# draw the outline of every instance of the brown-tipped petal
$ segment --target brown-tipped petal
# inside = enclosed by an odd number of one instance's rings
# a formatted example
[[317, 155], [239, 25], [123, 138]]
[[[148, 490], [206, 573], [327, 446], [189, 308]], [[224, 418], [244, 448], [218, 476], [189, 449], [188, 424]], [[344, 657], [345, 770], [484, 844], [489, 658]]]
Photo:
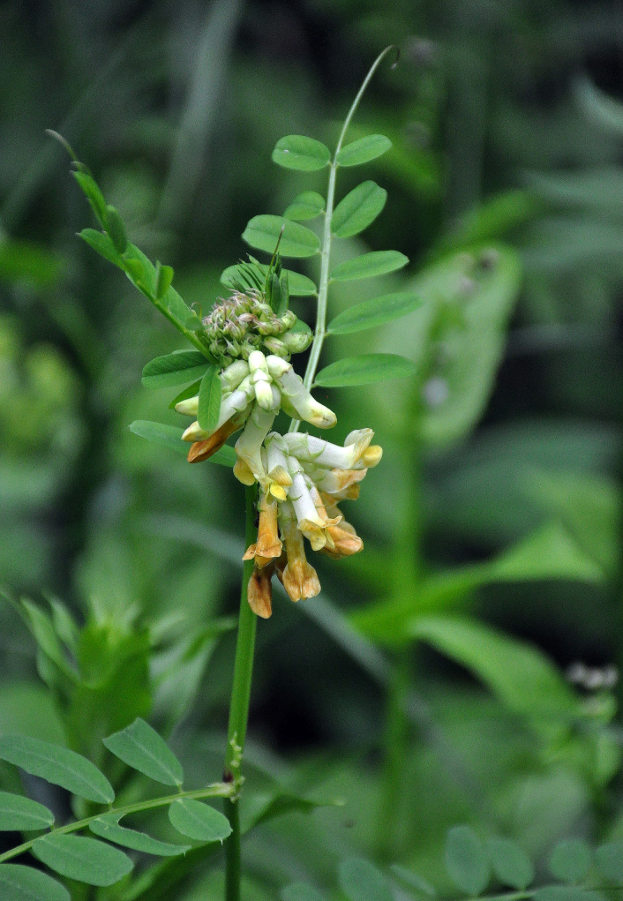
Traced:
[[272, 612], [272, 589], [271, 582], [272, 568], [267, 568], [259, 569], [255, 567], [248, 583], [248, 603], [253, 613], [262, 618], [266, 619], [270, 617]]
[[320, 593], [321, 587], [317, 574], [313, 566], [306, 562], [299, 560], [287, 564], [282, 575], [282, 582], [289, 597], [293, 601], [315, 597]]
[[278, 506], [277, 501], [268, 502], [264, 494], [260, 503], [260, 508], [258, 534], [258, 538], [256, 550], [257, 555], [264, 558], [275, 558], [280, 556], [282, 551], [282, 543], [279, 537], [278, 520]]
[[210, 457], [225, 444], [229, 436], [238, 430], [242, 425], [244, 420], [238, 415], [228, 420], [208, 438], [204, 440], [194, 442], [190, 447], [187, 458], [190, 463], [202, 462]]
[[334, 558], [350, 556], [363, 550], [363, 541], [355, 532], [354, 528], [347, 523], [341, 523], [340, 525], [328, 528], [328, 530], [333, 541], [332, 547], [327, 544], [323, 550], [325, 553]]
[[256, 549], [257, 545], [254, 543], [249, 546], [245, 552], [242, 558], [243, 561], [254, 559], [256, 555]]

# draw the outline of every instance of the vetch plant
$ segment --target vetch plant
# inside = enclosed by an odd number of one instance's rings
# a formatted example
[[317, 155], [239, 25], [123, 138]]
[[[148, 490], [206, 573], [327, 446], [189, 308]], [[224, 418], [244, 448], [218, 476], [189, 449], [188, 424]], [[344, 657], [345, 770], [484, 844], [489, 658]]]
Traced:
[[[13, 898], [38, 894], [59, 901], [69, 896], [61, 884], [42, 871], [8, 861], [27, 851], [60, 875], [94, 885], [112, 885], [132, 870], [133, 860], [112, 845], [163, 856], [184, 854], [189, 846], [161, 842], [144, 832], [119, 825], [124, 816], [164, 807], [175, 830], [201, 844], [226, 841], [226, 900], [240, 899], [240, 802], [257, 617], [268, 618], [272, 612], [272, 576], [278, 577], [291, 601], [315, 598], [322, 588], [316, 571], [307, 558], [308, 548], [337, 559], [361, 552], [363, 541], [341, 511], [342, 502], [356, 499], [368, 470], [381, 462], [382, 447], [372, 443], [374, 431], [366, 424], [333, 441], [304, 430], [303, 424], [326, 432], [337, 427], [336, 413], [313, 397], [314, 388], [363, 385], [384, 379], [412, 376], [417, 368], [411, 360], [395, 354], [368, 354], [344, 358], [318, 370], [324, 343], [333, 328], [327, 317], [330, 284], [379, 276], [402, 268], [409, 260], [396, 250], [369, 251], [334, 265], [333, 242], [359, 234], [377, 218], [386, 203], [386, 191], [371, 180], [364, 181], [337, 201], [338, 171], [364, 164], [390, 150], [391, 141], [377, 133], [346, 143], [348, 127], [374, 71], [394, 49], [388, 46], [373, 63], [345, 119], [334, 151], [309, 136], [291, 135], [278, 140], [272, 155], [276, 164], [302, 173], [328, 170], [326, 197], [308, 189], [297, 196], [282, 215], [258, 215], [249, 222], [242, 237], [255, 250], [270, 254], [267, 264], [253, 257], [224, 271], [221, 282], [230, 293], [203, 315], [185, 303], [173, 286], [173, 268], [150, 260], [128, 240], [120, 212], [107, 203], [94, 177], [61, 137], [73, 160], [73, 175], [89, 201], [100, 228], [85, 228], [80, 236], [98, 253], [122, 270], [138, 290], [176, 327], [191, 347], [151, 360], [142, 371], [145, 387], [181, 386], [171, 406], [193, 421], [184, 429], [143, 421], [132, 423], [134, 433], [172, 447], [189, 446], [187, 458], [191, 464], [208, 460], [229, 468], [246, 489], [246, 549], [243, 554], [241, 598], [223, 780], [197, 790], [184, 790], [181, 766], [161, 737], [140, 718], [103, 741], [108, 751], [149, 778], [174, 786], [177, 794], [115, 807], [115, 792], [104, 774], [86, 758], [46, 742], [5, 735], [0, 741], [0, 757], [89, 801], [89, 813], [68, 824], [55, 827], [53, 814], [44, 806], [6, 792], [0, 804], [0, 824], [6, 829], [45, 829], [49, 830], [0, 856], [0, 887]], [[411, 293], [394, 293], [363, 301], [335, 318], [335, 333], [371, 328], [414, 311], [420, 301]], [[313, 332], [290, 309], [290, 296], [316, 297], [316, 314]], [[317, 282], [282, 265], [285, 258], [319, 261]], [[208, 797], [224, 797], [226, 819], [202, 800]], [[297, 371], [296, 354], [310, 350], [305, 372]], [[291, 419], [286, 431], [275, 428], [279, 413]], [[97, 839], [73, 835], [88, 828]], [[301, 223], [318, 221], [317, 231]]]

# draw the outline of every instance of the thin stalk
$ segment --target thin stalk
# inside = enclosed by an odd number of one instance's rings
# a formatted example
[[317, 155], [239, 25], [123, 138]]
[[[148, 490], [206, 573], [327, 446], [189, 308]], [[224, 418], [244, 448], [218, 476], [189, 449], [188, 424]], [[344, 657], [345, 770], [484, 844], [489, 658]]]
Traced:
[[[227, 739], [224, 774], [224, 781], [232, 784], [234, 789], [232, 796], [225, 800], [224, 809], [233, 831], [225, 843], [226, 869], [225, 901], [240, 901], [240, 836], [239, 795], [243, 779], [241, 772], [242, 758], [246, 736], [251, 688], [257, 617], [250, 609], [247, 596], [247, 587], [253, 568], [253, 560], [248, 560], [243, 565], [239, 618]], [[246, 508], [246, 526], [245, 530], [246, 546], [252, 543], [256, 536], [255, 513], [256, 490], [253, 486], [245, 490]]]

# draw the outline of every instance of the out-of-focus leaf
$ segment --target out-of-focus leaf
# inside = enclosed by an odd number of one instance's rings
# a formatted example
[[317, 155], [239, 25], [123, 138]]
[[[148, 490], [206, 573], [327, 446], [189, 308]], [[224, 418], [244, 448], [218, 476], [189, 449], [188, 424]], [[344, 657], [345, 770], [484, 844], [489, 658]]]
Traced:
[[569, 885], [553, 885], [542, 887], [536, 890], [532, 896], [533, 901], [605, 901], [605, 896], [599, 892]]
[[54, 824], [54, 815], [47, 807], [26, 797], [2, 791], [0, 795], [0, 830], [5, 831], [34, 830], [45, 829]]
[[58, 283], [64, 272], [63, 261], [56, 255], [50, 251], [31, 242], [11, 240], [0, 236], [0, 282], [29, 284], [37, 288], [46, 288]]
[[300, 882], [296, 882], [281, 890], [281, 901], [324, 901], [324, 896], [320, 894], [313, 888], [307, 884]]
[[391, 868], [392, 873], [403, 883], [414, 889], [419, 893], [434, 898], [437, 893], [435, 888], [430, 882], [411, 870], [395, 863]]
[[[517, 256], [506, 248], [484, 248], [472, 255], [465, 254], [442, 261], [416, 278], [412, 285], [414, 292], [423, 298], [445, 303], [443, 290], [450, 290], [445, 296], [458, 300], [462, 326], [443, 332], [444, 362], [434, 376], [444, 390], [431, 395], [422, 421], [423, 438], [431, 444], [447, 444], [462, 437], [479, 419], [491, 391], [504, 346], [506, 326], [519, 291], [521, 271]], [[425, 384], [423, 392], [427, 398], [427, 388]]]
[[130, 766], [152, 779], [166, 785], [181, 786], [184, 778], [182, 765], [159, 734], [140, 717], [124, 729], [102, 740], [106, 748]]
[[337, 264], [331, 272], [331, 279], [337, 281], [357, 280], [382, 275], [404, 267], [409, 261], [405, 255], [397, 251], [390, 250], [388, 251], [371, 251], [349, 260]]
[[369, 226], [383, 210], [387, 197], [387, 191], [372, 181], [368, 180], [360, 184], [346, 195], [335, 208], [331, 220], [331, 229], [334, 234], [342, 238], [350, 237], [359, 233]]
[[391, 148], [392, 142], [385, 135], [379, 134], [371, 134], [353, 141], [342, 147], [337, 156], [336, 160], [339, 165], [345, 167], [354, 166], [366, 163], [382, 155]]
[[574, 88], [575, 97], [584, 113], [596, 124], [601, 126], [608, 131], [616, 135], [623, 135], [623, 104], [616, 100], [597, 88], [592, 81], [585, 77], [580, 77], [575, 81]]
[[64, 876], [95, 886], [107, 886], [119, 881], [133, 869], [133, 863], [126, 854], [99, 840], [86, 837], [61, 834], [49, 834], [36, 839], [32, 847], [33, 854], [49, 867]]
[[272, 215], [261, 215], [251, 218], [241, 237], [251, 246], [269, 253], [273, 253], [279, 240], [279, 254], [284, 257], [304, 258], [313, 256], [319, 252], [320, 241], [317, 235], [307, 227], [283, 217]]
[[595, 865], [601, 876], [611, 881], [618, 883], [623, 882], [623, 841], [614, 841], [598, 846], [595, 852]]
[[471, 897], [478, 896], [487, 887], [490, 877], [490, 866], [482, 843], [476, 834], [469, 826], [462, 825], [451, 828], [447, 835], [445, 851], [445, 861], [449, 876], [457, 887]]
[[495, 195], [483, 201], [480, 205], [466, 214], [451, 232], [443, 237], [434, 247], [432, 252], [433, 258], [463, 248], [469, 248], [487, 241], [501, 240], [507, 232], [535, 217], [538, 213], [542, 205], [534, 195], [522, 190], [512, 190]]
[[529, 173], [529, 183], [533, 190], [546, 200], [556, 204], [601, 210], [610, 210], [614, 213], [620, 211], [623, 200], [623, 172], [620, 168], [614, 167], [595, 167], [587, 170], [553, 173]]
[[576, 838], [561, 841], [554, 847], [549, 859], [549, 870], [555, 878], [570, 884], [578, 883], [585, 879], [590, 869], [592, 861], [592, 853], [590, 847], [584, 840]]
[[14, 735], [5, 735], [0, 737], [0, 758], [67, 790], [85, 799], [103, 804], [110, 804], [116, 795], [107, 779], [92, 762], [81, 755], [61, 746], [26, 736]]
[[354, 357], [347, 357], [330, 364], [318, 373], [315, 380], [315, 384], [324, 387], [334, 387], [355, 386], [373, 383], [379, 381], [401, 378], [412, 377], [416, 374], [417, 368], [413, 362], [401, 356], [393, 354], [367, 354]]
[[504, 838], [492, 838], [487, 841], [486, 846], [495, 876], [503, 885], [523, 891], [532, 881], [534, 877], [534, 867], [529, 857], [520, 845], [515, 841]]
[[46, 901], [71, 901], [69, 893], [66, 888], [46, 873], [28, 866], [19, 864], [1, 863], [0, 868], [0, 895], [4, 901]]
[[301, 171], [316, 171], [326, 167], [330, 160], [330, 149], [315, 139], [301, 135], [288, 135], [278, 140], [272, 154], [272, 161], [285, 168]]
[[422, 301], [417, 295], [407, 292], [398, 292], [373, 298], [351, 306], [335, 317], [328, 325], [327, 334], [348, 334], [375, 327], [409, 314], [422, 305]]
[[312, 191], [308, 191], [297, 195], [285, 210], [284, 215], [286, 218], [300, 221], [312, 219], [320, 215], [324, 210], [325, 200], [319, 193]]
[[349, 858], [340, 862], [338, 870], [340, 887], [350, 901], [393, 901], [393, 895], [388, 881], [374, 865], [365, 859], [355, 858]]

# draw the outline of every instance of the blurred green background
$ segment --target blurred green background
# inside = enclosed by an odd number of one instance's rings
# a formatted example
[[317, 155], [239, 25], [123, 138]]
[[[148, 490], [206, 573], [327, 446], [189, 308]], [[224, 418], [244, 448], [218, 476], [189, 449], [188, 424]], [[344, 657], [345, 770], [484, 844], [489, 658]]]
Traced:
[[[623, 12], [615, 3], [523, 0], [355, 0], [59, 3], [0, 5], [0, 581], [11, 598], [29, 597], [47, 611], [52, 597], [103, 635], [120, 671], [93, 703], [90, 730], [80, 721], [85, 708], [44, 662], [14, 605], [0, 604], [0, 728], [59, 738], [93, 754], [95, 738], [120, 724], [96, 713], [128, 690], [118, 721], [140, 714], [167, 728], [203, 777], [205, 753], [219, 758], [229, 690], [232, 638], [221, 618], [236, 612], [243, 537], [242, 488], [219, 466], [188, 467], [183, 458], [138, 439], [127, 428], [135, 418], [178, 423], [167, 392], [141, 389], [140, 372], [147, 359], [181, 346], [174, 332], [114, 269], [92, 253], [74, 234], [93, 222], [59, 145], [43, 134], [50, 127], [66, 137], [122, 213], [132, 241], [176, 270], [175, 285], [187, 301], [206, 311], [221, 292], [219, 273], [247, 253], [239, 234], [255, 213], [280, 213], [302, 189], [324, 190], [323, 179], [279, 170], [269, 157], [281, 135], [302, 132], [331, 144], [369, 64], [386, 44], [400, 45], [400, 64], [381, 68], [361, 105], [350, 136], [385, 132], [394, 148], [364, 171], [390, 191], [385, 212], [364, 237], [369, 249], [397, 248], [411, 258], [409, 268], [374, 287], [349, 283], [334, 293], [332, 314], [378, 292], [415, 289], [425, 302], [420, 312], [378, 331], [328, 340], [324, 362], [363, 350], [393, 351], [422, 362], [421, 380], [317, 393], [338, 412], [338, 442], [354, 427], [372, 426], [385, 450], [384, 462], [367, 476], [359, 503], [346, 511], [367, 544], [361, 557], [318, 565], [326, 595], [295, 607], [278, 596], [272, 620], [260, 624], [249, 753], [257, 770], [350, 798], [347, 808], [275, 822], [279, 852], [266, 861], [270, 834], [259, 832], [249, 853], [259, 885], [315, 873], [320, 880], [336, 869], [331, 855], [352, 847], [418, 865], [435, 876], [442, 832], [459, 819], [500, 825], [536, 853], [569, 829], [594, 838], [619, 832], [619, 730], [607, 717], [565, 739], [528, 726], [530, 710], [513, 708], [503, 690], [443, 638], [415, 645], [415, 627], [400, 631], [425, 596], [428, 613], [487, 623], [538, 645], [565, 672], [576, 660], [599, 669], [623, 661], [618, 572], [623, 196]], [[393, 739], [389, 684], [401, 667], [413, 708]], [[382, 779], [392, 765], [391, 745], [403, 748], [399, 802]], [[380, 835], [384, 792], [401, 825], [395, 835]], [[523, 557], [493, 571], [486, 563], [521, 545]], [[298, 299], [294, 311], [311, 322], [309, 300]], [[338, 193], [352, 187], [357, 173], [343, 172]], [[345, 245], [348, 256], [364, 246], [360, 237]], [[585, 702], [604, 695], [580, 686]]]

